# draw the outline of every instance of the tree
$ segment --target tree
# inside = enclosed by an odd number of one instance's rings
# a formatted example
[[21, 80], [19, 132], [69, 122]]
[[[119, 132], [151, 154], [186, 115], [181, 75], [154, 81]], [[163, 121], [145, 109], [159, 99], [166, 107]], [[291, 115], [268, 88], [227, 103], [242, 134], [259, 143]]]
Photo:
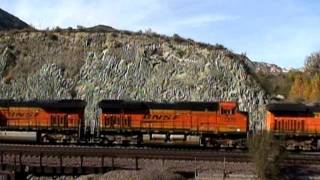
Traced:
[[313, 74], [315, 73], [319, 73], [320, 71], [320, 51], [316, 52], [315, 52], [308, 56], [305, 61], [304, 68], [306, 72], [309, 72]]
[[308, 100], [311, 102], [316, 102], [320, 100], [320, 74], [317, 74], [313, 76], [310, 82], [310, 88], [311, 86], [310, 90], [311, 88], [310, 94]]
[[304, 87], [305, 83], [302, 75], [299, 74], [295, 76], [294, 81], [290, 90], [289, 96], [290, 98], [291, 99], [295, 101], [301, 101], [305, 100], [304, 95]]
[[304, 100], [309, 102], [311, 98], [313, 89], [312, 88], [311, 84], [308, 80], [307, 82], [305, 82], [303, 86], [304, 86], [303, 98]]

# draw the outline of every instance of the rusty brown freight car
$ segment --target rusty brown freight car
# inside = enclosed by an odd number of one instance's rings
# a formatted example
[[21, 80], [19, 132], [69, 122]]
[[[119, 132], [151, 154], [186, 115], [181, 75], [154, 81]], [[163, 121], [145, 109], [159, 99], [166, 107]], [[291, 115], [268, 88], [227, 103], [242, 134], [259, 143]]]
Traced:
[[81, 100], [70, 100], [48, 101], [30, 101], [20, 102], [12, 100], [0, 100], [0, 141], [17, 141], [48, 142], [61, 142], [78, 141], [80, 135], [83, 135], [84, 114], [85, 102]]
[[267, 109], [266, 126], [267, 130], [273, 133], [276, 137], [280, 137], [285, 139], [286, 147], [289, 149], [314, 150], [318, 150], [320, 146], [320, 105], [309, 105], [298, 103], [279, 103], [277, 104], [271, 104], [267, 105]]
[[122, 143], [126, 142], [133, 143], [161, 143], [199, 144], [203, 146], [224, 147], [244, 147], [244, 142], [247, 135], [249, 122], [247, 113], [238, 111], [237, 102], [188, 102], [166, 103], [140, 102], [135, 102], [116, 100], [105, 100], [98, 103], [102, 111], [99, 121], [99, 134], [104, 143]]

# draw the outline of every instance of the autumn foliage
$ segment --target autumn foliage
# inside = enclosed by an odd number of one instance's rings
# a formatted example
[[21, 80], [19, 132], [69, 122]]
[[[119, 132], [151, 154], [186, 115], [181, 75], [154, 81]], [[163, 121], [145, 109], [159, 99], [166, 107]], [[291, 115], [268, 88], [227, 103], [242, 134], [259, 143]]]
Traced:
[[308, 56], [305, 61], [304, 67], [300, 70], [296, 69], [290, 70], [289, 72], [271, 73], [257, 72], [256, 75], [257, 79], [261, 85], [266, 91], [269, 94], [274, 97], [278, 95], [282, 95], [285, 97], [285, 101], [297, 102], [310, 103], [320, 102], [320, 51], [313, 53]]
[[308, 102], [318, 102], [320, 99], [320, 74], [318, 73], [317, 73], [313, 75], [303, 73], [296, 75], [294, 78], [294, 80], [289, 93], [289, 99], [293, 101]]
[[304, 72], [298, 72], [292, 75], [293, 83], [292, 83], [290, 91], [288, 95], [288, 99], [293, 101], [306, 102], [319, 102], [320, 100], [320, 52], [316, 52], [318, 53], [313, 53], [309, 56], [307, 58], [305, 62]]

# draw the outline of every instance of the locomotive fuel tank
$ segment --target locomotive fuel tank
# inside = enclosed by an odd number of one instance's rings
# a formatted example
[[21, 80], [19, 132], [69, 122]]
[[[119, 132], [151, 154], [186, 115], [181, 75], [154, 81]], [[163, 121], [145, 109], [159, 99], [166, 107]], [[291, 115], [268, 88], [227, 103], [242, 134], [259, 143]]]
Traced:
[[20, 131], [0, 131], [0, 141], [5, 142], [36, 142], [37, 140], [37, 132], [33, 131], [24, 132]]

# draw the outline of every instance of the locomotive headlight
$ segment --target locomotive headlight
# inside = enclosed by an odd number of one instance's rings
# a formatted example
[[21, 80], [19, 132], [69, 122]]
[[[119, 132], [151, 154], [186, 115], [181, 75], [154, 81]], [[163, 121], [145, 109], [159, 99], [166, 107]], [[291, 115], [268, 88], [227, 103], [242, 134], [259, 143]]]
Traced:
[[237, 128], [237, 132], [240, 132], [240, 130], [241, 129]]

